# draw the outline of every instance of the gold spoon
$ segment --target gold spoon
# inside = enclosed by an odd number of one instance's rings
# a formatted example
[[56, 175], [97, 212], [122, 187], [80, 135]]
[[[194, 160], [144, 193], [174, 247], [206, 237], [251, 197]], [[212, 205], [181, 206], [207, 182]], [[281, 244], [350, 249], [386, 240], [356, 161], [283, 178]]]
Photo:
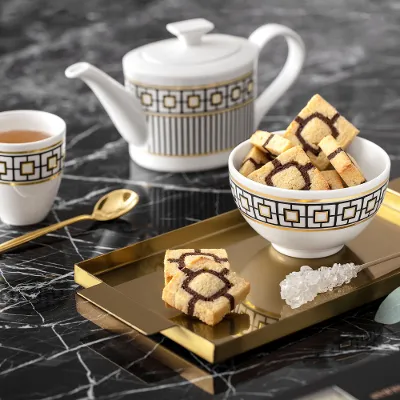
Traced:
[[133, 191], [126, 189], [120, 189], [111, 192], [99, 199], [95, 206], [91, 215], [80, 215], [40, 229], [31, 232], [14, 239], [8, 241], [0, 245], [0, 252], [6, 251], [51, 232], [77, 222], [85, 220], [108, 221], [115, 219], [127, 213], [135, 207], [139, 200], [138, 194]]

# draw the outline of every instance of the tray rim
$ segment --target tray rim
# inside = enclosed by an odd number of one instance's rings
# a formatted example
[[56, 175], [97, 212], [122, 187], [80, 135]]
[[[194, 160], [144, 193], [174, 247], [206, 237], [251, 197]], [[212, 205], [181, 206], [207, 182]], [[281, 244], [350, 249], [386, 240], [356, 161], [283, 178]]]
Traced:
[[[212, 342], [181, 326], [176, 326], [160, 331], [160, 333], [211, 363], [219, 362], [277, 339], [286, 336], [374, 300], [383, 296], [400, 285], [400, 270], [396, 270], [391, 273], [367, 283], [349, 292], [296, 314], [282, 319], [276, 324], [268, 325], [268, 331], [266, 336], [264, 327], [242, 336], [238, 334], [232, 339], [221, 342], [217, 346]], [[104, 282], [100, 278], [101, 274], [108, 272], [152, 255], [158, 254], [169, 248], [177, 246], [183, 246], [187, 243], [234, 228], [247, 223], [237, 208], [226, 213], [150, 238], [75, 264], [74, 269], [75, 282], [86, 289]], [[384, 219], [400, 227], [400, 195], [391, 189], [390, 196], [390, 201], [386, 203], [386, 196], [378, 215]], [[129, 256], [123, 263], [118, 263], [115, 257], [124, 253]], [[185, 232], [185, 243], [180, 242], [170, 245]], [[244, 344], [242, 352], [232, 351], [232, 348], [241, 348]], [[134, 257], [132, 253], [136, 249], [140, 250], [138, 256]], [[216, 232], [213, 228], [216, 223], [219, 228]], [[198, 236], [197, 231], [203, 231], [203, 235]], [[153, 251], [143, 253], [146, 248]], [[246, 346], [244, 342], [250, 342], [251, 346]], [[128, 321], [123, 322], [134, 328]], [[100, 304], [92, 303], [97, 306], [101, 308]], [[221, 230], [221, 223], [225, 224]], [[102, 265], [97, 265], [100, 260]], [[397, 197], [397, 202], [393, 195]], [[295, 329], [290, 328], [295, 325]], [[109, 266], [105, 269], [105, 265]]]

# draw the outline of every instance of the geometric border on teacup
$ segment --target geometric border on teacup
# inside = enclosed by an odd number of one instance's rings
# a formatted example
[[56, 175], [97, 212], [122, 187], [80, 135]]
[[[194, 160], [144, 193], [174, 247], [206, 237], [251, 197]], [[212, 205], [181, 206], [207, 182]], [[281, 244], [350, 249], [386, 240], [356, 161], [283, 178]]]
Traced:
[[248, 217], [259, 222], [281, 228], [290, 228], [306, 230], [329, 230], [342, 228], [359, 223], [373, 216], [378, 210], [383, 200], [388, 183], [386, 182], [378, 188], [371, 192], [352, 199], [334, 201], [322, 203], [304, 203], [288, 202], [264, 198], [248, 191], [238, 185], [230, 178], [231, 189], [236, 205], [241, 212]]
[[54, 145], [42, 150], [35, 150], [23, 152], [7, 153], [0, 152], [0, 184], [18, 185], [22, 185], [40, 183], [54, 178], [59, 175], [62, 169], [64, 156], [63, 151], [63, 142], [59, 142]]

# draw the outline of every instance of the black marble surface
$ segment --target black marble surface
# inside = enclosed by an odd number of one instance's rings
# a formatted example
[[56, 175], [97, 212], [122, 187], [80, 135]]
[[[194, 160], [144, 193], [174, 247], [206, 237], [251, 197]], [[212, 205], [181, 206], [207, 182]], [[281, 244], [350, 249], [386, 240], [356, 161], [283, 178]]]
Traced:
[[[398, 130], [400, 98], [400, 54], [398, 46], [400, 31], [400, 6], [396, 0], [360, 0], [332, 2], [317, 0], [296, 1], [266, 0], [203, 1], [197, 0], [138, 1], [74, 0], [1, 0], [0, 9], [0, 109], [4, 110], [25, 108], [42, 109], [59, 114], [68, 122], [67, 156], [63, 181], [52, 212], [41, 226], [89, 211], [98, 197], [113, 189], [123, 187], [134, 189], [141, 195], [141, 202], [132, 213], [118, 221], [107, 223], [84, 223], [66, 228], [0, 257], [0, 399], [181, 399], [205, 399], [211, 397], [178, 376], [164, 375], [156, 369], [151, 372], [152, 379], [143, 379], [120, 368], [99, 354], [97, 349], [120, 339], [103, 331], [77, 313], [74, 294], [77, 288], [73, 278], [73, 263], [233, 209], [233, 202], [229, 191], [226, 168], [208, 173], [171, 175], [148, 172], [130, 163], [126, 143], [121, 139], [95, 97], [82, 83], [65, 79], [63, 71], [68, 65], [86, 59], [122, 81], [120, 58], [131, 48], [166, 37], [165, 24], [172, 21], [202, 16], [213, 21], [220, 32], [247, 36], [258, 26], [271, 21], [286, 24], [300, 33], [307, 46], [307, 57], [304, 69], [298, 82], [271, 110], [262, 123], [262, 127], [272, 130], [284, 128], [313, 93], [318, 92], [329, 100], [361, 129], [361, 134], [387, 149], [392, 161], [392, 177], [400, 176], [400, 143]], [[244, 356], [246, 362], [234, 360], [211, 368], [211, 373], [220, 377], [227, 385], [217, 398], [255, 399], [272, 397], [358, 363], [399, 350], [400, 334], [398, 326], [385, 327], [372, 322], [379, 301]], [[260, 80], [262, 87], [271, 80], [284, 60], [286, 49], [281, 39], [275, 39], [261, 57]], [[32, 228], [17, 229], [3, 224], [0, 228], [1, 242], [15, 237]], [[139, 368], [150, 355], [139, 356], [133, 352], [131, 363]]]

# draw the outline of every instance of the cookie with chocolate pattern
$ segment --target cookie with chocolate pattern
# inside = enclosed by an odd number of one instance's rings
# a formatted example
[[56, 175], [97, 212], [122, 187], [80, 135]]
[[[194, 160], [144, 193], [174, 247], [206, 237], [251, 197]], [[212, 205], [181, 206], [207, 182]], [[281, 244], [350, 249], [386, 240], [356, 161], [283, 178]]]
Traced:
[[284, 152], [275, 159], [259, 169], [250, 174], [248, 178], [260, 183], [285, 189], [302, 190], [330, 190], [329, 185], [320, 172], [311, 162], [309, 158], [299, 145]]
[[194, 316], [208, 325], [213, 326], [220, 322], [224, 317], [246, 298], [250, 290], [250, 284], [245, 280], [219, 263], [204, 257], [198, 255], [197, 259], [193, 260], [187, 267], [177, 272], [163, 290], [162, 294], [162, 298], [168, 305], [177, 309], [190, 316]]
[[332, 135], [338, 142], [340, 146], [344, 149], [348, 146], [359, 132], [359, 130], [345, 118], [330, 104], [316, 93], [291, 123], [283, 136], [288, 139], [295, 145], [300, 145], [307, 154], [315, 166], [320, 170], [324, 170], [329, 166], [329, 161], [319, 147], [318, 144], [325, 136]]
[[319, 146], [327, 158], [340, 176], [347, 185], [348, 186], [356, 186], [366, 182], [364, 175], [355, 161], [350, 155], [346, 153], [335, 138], [331, 134], [320, 141]]
[[242, 175], [247, 176], [251, 173], [260, 168], [268, 162], [272, 160], [272, 158], [269, 153], [263, 152], [256, 147], [252, 147], [250, 151], [246, 156], [239, 171]]
[[335, 170], [326, 170], [321, 172], [322, 175], [328, 183], [329, 185], [332, 190], [344, 188], [345, 186], [343, 181], [339, 175]]
[[216, 262], [220, 264], [224, 267], [229, 269], [228, 255], [225, 249], [174, 249], [172, 250], [167, 250], [165, 254], [164, 263], [164, 276], [165, 284], [167, 284], [178, 271], [182, 270], [189, 265], [192, 261], [200, 256], [207, 258]]
[[260, 150], [264, 152], [269, 153], [273, 155], [278, 155], [282, 153], [292, 147], [294, 146], [290, 141], [286, 139], [281, 135], [273, 134], [269, 132], [265, 131], [258, 130], [250, 137], [250, 142]]

